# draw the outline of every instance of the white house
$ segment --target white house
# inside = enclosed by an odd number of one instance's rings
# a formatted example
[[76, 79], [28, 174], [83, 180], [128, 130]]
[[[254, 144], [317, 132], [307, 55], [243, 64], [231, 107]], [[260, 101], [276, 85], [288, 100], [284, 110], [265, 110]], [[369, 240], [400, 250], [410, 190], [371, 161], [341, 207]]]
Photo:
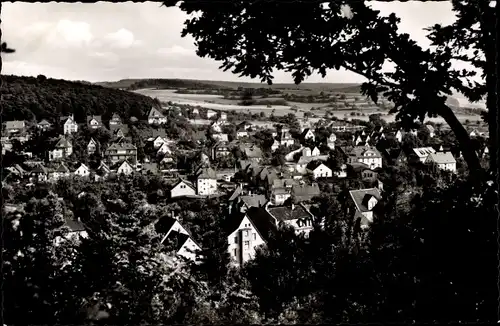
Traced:
[[335, 143], [337, 138], [335, 134], [333, 132], [327, 139], [327, 144], [328, 148], [332, 149], [333, 151], [335, 148]]
[[432, 147], [422, 147], [420, 148], [413, 148], [413, 152], [414, 152], [418, 159], [421, 163], [425, 163], [426, 160], [429, 154], [433, 153], [437, 153], [436, 152]]
[[153, 148], [156, 149], [160, 148], [164, 143], [167, 143], [167, 141], [164, 137], [158, 136], [153, 140]]
[[429, 137], [432, 138], [435, 136], [435, 130], [433, 126], [428, 124], [426, 125], [425, 126], [429, 132]]
[[333, 173], [332, 170], [325, 165], [319, 161], [314, 161], [307, 165], [308, 172], [311, 174], [314, 179], [321, 178], [328, 178], [332, 177]]
[[92, 115], [87, 117], [87, 124], [90, 130], [91, 129], [97, 129], [102, 127], [102, 120], [101, 116], [96, 116]]
[[163, 236], [161, 242], [164, 245], [168, 248], [173, 249], [177, 255], [196, 262], [197, 256], [197, 252], [201, 250], [201, 248], [193, 239], [190, 233], [181, 225], [177, 219], [171, 216], [166, 216], [156, 222], [155, 227], [156, 231]]
[[173, 186], [170, 192], [171, 194], [171, 198], [183, 197], [190, 196], [195, 196], [196, 194], [196, 190], [194, 186], [191, 182], [181, 179]]
[[319, 156], [321, 155], [320, 150], [316, 147], [315, 146], [311, 152], [311, 156]]
[[96, 152], [97, 148], [97, 142], [92, 138], [91, 138], [87, 146], [87, 151], [88, 155], [90, 155]]
[[309, 128], [305, 128], [302, 134], [302, 139], [307, 140], [315, 141], [315, 136], [314, 131]]
[[237, 131], [236, 135], [238, 139], [241, 138], [248, 137], [249, 135], [247, 130], [243, 128], [242, 128], [238, 130]]
[[65, 162], [61, 162], [61, 163], [56, 169], [49, 173], [49, 177], [52, 181], [56, 181], [62, 178], [65, 178], [70, 176], [70, 171], [64, 163]]
[[134, 172], [134, 168], [126, 161], [123, 161], [123, 162], [119, 167], [117, 170], [117, 173], [120, 174], [129, 175], [133, 173]]
[[233, 222], [229, 228], [229, 234], [227, 238], [228, 244], [228, 249], [232, 264], [236, 266], [241, 266], [245, 263], [254, 258], [256, 250], [259, 246], [265, 245], [270, 235], [276, 228], [274, 218], [262, 207], [251, 207], [238, 217], [235, 216]]
[[276, 140], [274, 140], [273, 145], [272, 143], [271, 148], [272, 152], [275, 152], [280, 146], [280, 142]]
[[214, 195], [217, 191], [217, 177], [216, 173], [213, 169], [209, 168], [204, 168], [200, 170], [197, 176], [197, 194], [203, 196]]
[[76, 176], [83, 177], [88, 177], [90, 174], [90, 170], [86, 165], [82, 163], [74, 172], [75, 177]]
[[220, 120], [225, 121], [227, 121], [227, 114], [223, 112], [221, 112], [220, 115]]
[[382, 166], [382, 156], [379, 151], [375, 148], [370, 146], [355, 146], [348, 154], [347, 163], [363, 163], [370, 167], [370, 169], [381, 168]]
[[221, 133], [222, 131], [222, 127], [223, 123], [220, 121], [216, 121], [211, 124], [211, 128], [213, 129], [214, 133]]
[[212, 117], [216, 117], [217, 115], [218, 114], [214, 111], [209, 109], [208, 111], [207, 109], [207, 119], [211, 119]]
[[69, 134], [76, 133], [78, 130], [78, 124], [75, 122], [73, 114], [72, 114], [68, 117], [61, 118], [64, 120], [63, 127], [64, 134]]
[[71, 142], [67, 140], [63, 135], [58, 141], [55, 146], [53, 150], [49, 152], [49, 160], [51, 161], [55, 160], [69, 157], [73, 152], [73, 148]]
[[303, 233], [307, 236], [313, 228], [313, 222], [314, 216], [302, 205], [296, 205], [292, 204], [291, 206], [279, 207], [268, 207], [267, 210], [270, 214], [276, 221], [276, 225], [285, 225], [292, 226], [297, 234]]
[[148, 115], [148, 124], [164, 124], [167, 122], [167, 118], [158, 110], [155, 108], [151, 108], [151, 109]]
[[214, 133], [212, 136], [212, 137], [215, 141], [228, 142], [228, 134], [222, 133]]
[[306, 147], [302, 149], [302, 156], [306, 157], [310, 157], [311, 155], [311, 149], [308, 147]]
[[451, 152], [436, 152], [438, 153], [433, 153], [429, 154], [425, 162], [427, 164], [435, 171], [439, 169], [442, 170], [448, 170], [446, 171], [456, 172], [456, 161]]
[[168, 143], [164, 143], [158, 148], [157, 153], [157, 155], [160, 155], [171, 154], [172, 152], [167, 144]]
[[299, 173], [303, 175], [308, 173], [308, 171], [307, 166], [313, 161], [325, 161], [329, 160], [327, 155], [323, 155], [321, 156], [312, 156], [306, 157], [304, 156], [300, 157], [299, 161], [295, 164], [295, 170]]

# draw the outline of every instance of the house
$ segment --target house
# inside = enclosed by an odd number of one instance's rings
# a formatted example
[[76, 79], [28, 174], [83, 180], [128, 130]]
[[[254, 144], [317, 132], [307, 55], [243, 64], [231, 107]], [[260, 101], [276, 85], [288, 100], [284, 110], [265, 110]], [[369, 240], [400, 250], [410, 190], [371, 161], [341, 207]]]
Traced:
[[315, 140], [315, 136], [314, 131], [309, 128], [305, 128], [307, 129], [304, 129], [301, 135], [301, 139], [304, 141], [310, 140], [314, 142]]
[[271, 148], [272, 152], [274, 152], [281, 146], [280, 142], [275, 139], [272, 145], [271, 144]]
[[98, 143], [92, 138], [91, 138], [87, 146], [87, 151], [88, 155], [94, 154], [97, 150], [98, 146]]
[[295, 142], [295, 141], [291, 135], [288, 128], [282, 128], [281, 131], [279, 139], [280, 139], [280, 145], [283, 146], [287, 146], [285, 147], [292, 146]]
[[308, 153], [310, 157], [310, 148], [308, 152], [305, 147], [301, 147], [297, 149], [290, 152], [285, 155], [285, 161], [287, 162], [291, 162], [295, 161], [297, 156], [303, 157], [308, 155], [304, 155]]
[[225, 121], [227, 120], [227, 114], [223, 112], [220, 112], [220, 120]]
[[[406, 132], [401, 129], [399, 129], [395, 134], [394, 136], [397, 141], [401, 143], [402, 142], [404, 137], [407, 132]], [[418, 134], [419, 133], [415, 130], [410, 130], [409, 133], [414, 136], [417, 136]]]
[[303, 175], [307, 174], [308, 173], [307, 166], [310, 162], [315, 161], [323, 161], [323, 162], [328, 160], [328, 156], [326, 155], [322, 155], [318, 156], [304, 156], [300, 157], [298, 161], [295, 165], [295, 170], [299, 173]]
[[19, 120], [16, 120], [12, 121], [6, 121], [5, 124], [5, 133], [9, 135], [12, 134], [17, 133], [21, 133], [25, 131], [26, 125], [24, 120], [17, 121]]
[[216, 159], [230, 155], [232, 152], [228, 142], [217, 142], [212, 148], [212, 159]]
[[87, 116], [87, 125], [89, 129], [97, 129], [102, 127], [103, 126], [102, 121], [102, 119], [100, 115], [94, 115], [90, 116]]
[[73, 173], [76, 176], [83, 177], [87, 177], [89, 176], [91, 171], [90, 170], [86, 165], [82, 163]]
[[172, 152], [166, 142], [165, 142], [158, 148], [157, 152], [157, 156], [165, 155], [168, 154], [172, 154]]
[[213, 169], [209, 168], [203, 168], [198, 172], [196, 177], [197, 181], [197, 194], [203, 196], [207, 196], [215, 194], [217, 191], [217, 177], [216, 173]]
[[104, 153], [104, 157], [105, 161], [112, 165], [122, 161], [127, 160], [131, 162], [131, 164], [136, 164], [137, 160], [137, 147], [132, 144], [124, 142], [117, 142], [112, 144], [106, 149]]
[[337, 138], [335, 134], [333, 132], [327, 139], [327, 147], [331, 149], [332, 150], [336, 149], [335, 148], [335, 143]]
[[267, 210], [271, 216], [275, 219], [277, 225], [285, 225], [290, 226], [294, 228], [297, 234], [303, 233], [307, 236], [313, 228], [313, 223], [314, 217], [303, 205], [299, 205], [291, 204], [291, 206], [275, 207], [269, 207]]
[[191, 112], [192, 112], [193, 115], [199, 115], [199, 110], [197, 108], [193, 108]]
[[43, 119], [43, 120], [38, 123], [37, 122], [37, 127], [43, 131], [45, 131], [49, 130], [52, 126], [52, 124], [45, 119]]
[[47, 181], [48, 177], [48, 171], [46, 167], [43, 164], [39, 163], [31, 170], [30, 177], [35, 181], [39, 182], [43, 182]]
[[236, 135], [237, 139], [244, 138], [244, 137], [248, 137], [249, 135], [247, 130], [243, 128], [241, 128], [237, 130]]
[[134, 169], [128, 161], [123, 161], [119, 167], [118, 166], [117, 173], [120, 174], [129, 175], [133, 173], [134, 171]]
[[248, 130], [252, 128], [252, 124], [250, 122], [246, 121], [243, 122], [238, 125], [239, 129], [243, 129], [248, 131]]
[[196, 262], [197, 256], [197, 252], [201, 250], [201, 246], [195, 242], [191, 234], [179, 223], [177, 219], [172, 216], [165, 216], [155, 223], [156, 232], [162, 236], [161, 242], [167, 249], [174, 250], [177, 255]]
[[70, 141], [69, 141], [63, 136], [61, 136], [55, 146], [53, 150], [49, 152], [49, 161], [50, 161], [67, 158], [68, 157], [73, 153], [73, 147]]
[[291, 197], [291, 190], [289, 190], [285, 188], [276, 188], [271, 190], [271, 194], [270, 196], [271, 200], [271, 204], [276, 205], [283, 205], [286, 201], [288, 199]]
[[167, 141], [164, 137], [160, 136], [157, 136], [157, 137], [153, 139], [152, 144], [153, 144], [153, 148], [156, 149], [160, 148], [164, 143], [167, 143]]
[[110, 128], [111, 130], [111, 126], [121, 126], [122, 124], [122, 120], [118, 114], [114, 113], [109, 121], [108, 126], [109, 124]]
[[414, 160], [417, 160], [422, 163], [426, 163], [425, 162], [429, 154], [436, 153], [436, 151], [431, 147], [424, 147], [420, 148], [413, 148], [413, 152], [412, 155], [414, 158]]
[[114, 137], [118, 139], [123, 138], [128, 134], [128, 127], [124, 126], [114, 129], [113, 134]]
[[143, 163], [142, 166], [141, 173], [144, 175], [157, 175], [159, 171], [158, 164], [156, 163]]
[[222, 133], [222, 127], [223, 123], [220, 121], [216, 121], [211, 124], [211, 127], [214, 133]]
[[445, 170], [453, 172], [456, 172], [456, 161], [451, 152], [438, 152], [436, 153], [430, 153], [427, 157], [425, 163], [429, 165], [433, 171], [441, 170]]
[[167, 122], [167, 118], [157, 109], [153, 107], [149, 112], [148, 117], [148, 124], [164, 124]]
[[74, 119], [74, 115], [72, 113], [70, 116], [66, 117], [61, 117], [61, 121], [63, 124], [63, 131], [65, 135], [68, 134], [72, 134], [77, 132], [78, 130], [78, 125]]
[[356, 211], [355, 218], [361, 218], [360, 224], [363, 229], [369, 226], [369, 224], [373, 222], [373, 209], [377, 203], [381, 200], [381, 194], [379, 188], [370, 188], [366, 189], [353, 190], [349, 191], [351, 198], [354, 203]]
[[261, 160], [263, 156], [261, 149], [257, 146], [256, 145], [252, 145], [252, 146], [244, 148], [244, 153], [247, 158], [247, 159], [255, 161], [257, 161], [257, 162]]
[[63, 237], [61, 236], [57, 236], [54, 241], [54, 244], [57, 246], [63, 242], [69, 240], [75, 241], [79, 242], [81, 238], [88, 238], [88, 233], [84, 224], [79, 218], [75, 219], [69, 217], [65, 217], [65, 221], [63, 227], [67, 228], [69, 232]]
[[202, 151], [197, 156], [197, 161], [199, 165], [204, 166], [210, 166], [210, 160], [209, 156]]
[[217, 116], [217, 113], [214, 111], [209, 109], [208, 111], [207, 109], [207, 119], [210, 119]]
[[479, 134], [479, 132], [478, 131], [474, 129], [474, 130], [471, 131], [469, 135], [471, 138], [477, 137]]
[[7, 170], [16, 175], [20, 177], [23, 177], [27, 172], [18, 164], [14, 164], [16, 165], [7, 168]]
[[235, 177], [234, 176], [236, 173], [236, 168], [232, 169], [227, 169], [219, 170], [216, 172], [217, 176], [217, 179], [220, 180], [228, 182], [231, 182], [231, 179]]
[[219, 141], [228, 142], [229, 140], [228, 134], [222, 133], [214, 133], [213, 135], [212, 133], [212, 137], [215, 141]]
[[377, 172], [370, 169], [364, 169], [361, 173], [361, 177], [363, 180], [376, 181], [378, 177], [378, 173]]
[[62, 178], [66, 178], [70, 176], [70, 171], [66, 165], [65, 166], [64, 162], [61, 162], [59, 166], [55, 169], [49, 173], [49, 179], [52, 181], [56, 181]]
[[433, 126], [428, 124], [425, 125], [426, 128], [429, 132], [429, 137], [432, 138], [435, 136], [435, 130]]
[[196, 189], [194, 185], [190, 182], [186, 180], [181, 179], [171, 188], [170, 192], [171, 198], [186, 197], [192, 196], [196, 196]]
[[96, 175], [98, 179], [99, 178], [106, 179], [111, 172], [110, 168], [103, 162], [102, 161], [96, 171]]
[[267, 203], [268, 201], [265, 195], [250, 194], [250, 195], [239, 196], [235, 202], [236, 207], [238, 208], [240, 212], [244, 212], [251, 208], [252, 207], [264, 207]]
[[267, 212], [265, 208], [259, 207], [251, 207], [246, 212], [237, 214], [229, 219], [225, 227], [226, 232], [228, 235], [227, 239], [228, 243], [228, 249], [232, 264], [236, 266], [241, 266], [253, 258], [257, 248], [266, 244], [272, 233], [276, 231], [275, 219]]
[[370, 146], [354, 146], [351, 150], [347, 152], [347, 163], [357, 163], [355, 162], [363, 163], [369, 166], [371, 169], [380, 168], [382, 167], [382, 156], [379, 151], [375, 148]]
[[297, 185], [293, 185], [291, 191], [292, 197], [294, 200], [294, 204], [296, 204], [302, 202], [306, 202], [312, 200], [312, 198], [319, 196], [321, 194], [319, 186], [317, 183], [314, 183], [310, 185], [303, 184]]
[[332, 170], [320, 161], [311, 161], [307, 166], [308, 173], [310, 173], [314, 179], [323, 178], [331, 178], [333, 174]]

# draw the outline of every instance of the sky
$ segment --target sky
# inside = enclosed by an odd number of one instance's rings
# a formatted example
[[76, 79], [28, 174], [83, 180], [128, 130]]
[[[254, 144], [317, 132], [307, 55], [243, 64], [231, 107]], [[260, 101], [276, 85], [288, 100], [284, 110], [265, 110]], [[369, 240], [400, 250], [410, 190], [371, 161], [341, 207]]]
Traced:
[[[187, 16], [177, 8], [160, 7], [160, 3], [154, 2], [135, 3], [131, 2], [115, 3], [104, 2], [90, 3], [44, 3], [4, 2], [2, 6], [2, 39], [8, 43], [9, 47], [16, 49], [16, 53], [2, 55], [3, 63], [2, 74], [34, 76], [41, 74], [53, 78], [72, 80], [86, 80], [92, 82], [117, 80], [131, 78], [177, 78], [206, 80], [253, 81], [249, 78], [240, 78], [236, 75], [218, 69], [220, 63], [208, 58], [201, 58], [196, 55], [193, 39], [189, 37], [181, 38], [181, 31]], [[424, 28], [438, 23], [447, 24], [451, 23], [456, 19], [449, 2], [374, 2], [372, 6], [386, 15], [395, 12], [402, 20], [400, 28], [424, 47], [429, 45]], [[310, 76], [305, 82], [362, 83], [364, 78], [351, 72], [333, 70], [324, 78], [318, 75]], [[275, 75], [274, 83], [293, 83], [290, 74], [278, 71]]]

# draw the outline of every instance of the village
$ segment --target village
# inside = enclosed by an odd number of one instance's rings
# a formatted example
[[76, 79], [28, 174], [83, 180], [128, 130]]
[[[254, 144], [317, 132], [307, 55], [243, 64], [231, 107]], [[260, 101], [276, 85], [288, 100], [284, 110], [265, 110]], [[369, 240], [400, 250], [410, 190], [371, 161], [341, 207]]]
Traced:
[[[228, 248], [233, 264], [239, 266], [252, 259], [258, 246], [265, 245], [271, 230], [282, 225], [292, 226], [296, 232], [307, 235], [322, 216], [315, 216], [311, 207], [313, 198], [320, 196], [325, 188], [349, 184], [345, 180], [355, 180], [359, 186], [348, 190], [354, 217], [360, 220], [361, 229], [367, 229], [373, 221], [377, 203], [384, 197], [386, 182], [381, 176], [389, 167], [408, 166], [439, 175], [448, 181], [461, 172], [459, 167], [463, 164], [460, 150], [452, 143], [445, 141], [450, 129], [430, 123], [421, 124], [419, 128], [408, 131], [394, 123], [388, 124], [375, 116], [370, 126], [345, 120], [323, 119], [313, 124], [305, 119], [295, 121], [292, 125], [228, 119], [228, 112], [193, 107], [180, 109], [174, 105], [152, 107], [146, 117], [126, 121], [115, 112], [106, 121], [100, 116], [90, 115], [83, 121], [76, 121], [72, 114], [53, 121], [5, 121], [2, 130], [2, 156], [16, 154], [12, 165], [3, 167], [2, 187], [36, 187], [40, 184], [57, 182], [62, 179], [83, 179], [89, 182], [106, 182], [109, 178], [124, 177], [137, 174], [158, 176], [168, 181], [168, 202], [182, 199], [218, 198], [227, 204], [226, 210], [232, 217], [226, 228]], [[188, 229], [173, 214], [157, 223], [164, 242], [174, 243], [178, 255], [194, 261], [201, 246]], [[168, 137], [165, 129], [167, 124], [180, 119], [192, 123], [201, 118], [210, 121], [208, 125], [198, 128], [193, 139], [194, 148], [182, 149], [180, 138]], [[66, 222], [72, 237], [87, 237], [87, 226], [76, 216]], [[485, 140], [489, 136], [477, 128], [469, 129], [471, 138], [481, 139], [477, 149], [478, 156], [487, 160], [488, 152]], [[35, 138], [51, 132], [58, 134], [46, 148], [36, 154], [26, 144], [36, 144]], [[142, 139], [131, 135], [130, 125], [140, 122], [151, 129]], [[111, 136], [107, 144], [101, 143], [94, 135], [102, 131]], [[75, 146], [75, 138], [86, 139], [84, 146]], [[179, 154], [187, 158], [188, 164], [179, 164]], [[23, 210], [11, 205], [12, 210]]]

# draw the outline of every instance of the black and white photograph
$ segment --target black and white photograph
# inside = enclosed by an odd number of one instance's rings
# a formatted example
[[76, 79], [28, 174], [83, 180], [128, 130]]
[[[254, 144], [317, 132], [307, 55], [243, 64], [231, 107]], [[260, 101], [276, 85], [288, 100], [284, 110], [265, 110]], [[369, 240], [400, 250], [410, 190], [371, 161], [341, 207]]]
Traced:
[[167, 0], [159, 2], [1, 2], [1, 101], [2, 256], [1, 315], [3, 325], [155, 325], [396, 324], [500, 323], [499, 282], [499, 96], [500, 4], [493, 0], [397, 1], [340, 0], [332, 1], [280, 0]]

